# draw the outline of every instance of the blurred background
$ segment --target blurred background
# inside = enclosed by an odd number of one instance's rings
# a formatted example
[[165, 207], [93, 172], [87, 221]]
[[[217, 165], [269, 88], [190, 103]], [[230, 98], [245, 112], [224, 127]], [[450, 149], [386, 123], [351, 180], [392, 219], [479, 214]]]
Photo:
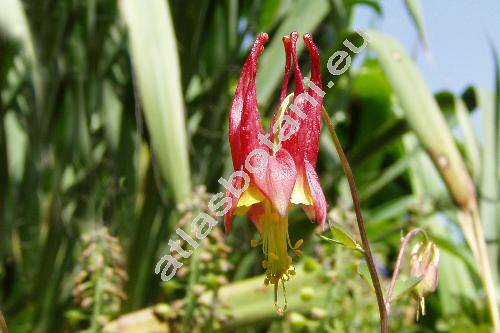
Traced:
[[[294, 30], [312, 33], [320, 51], [324, 82], [333, 81], [336, 85], [325, 90], [324, 106], [332, 118], [353, 169], [376, 263], [385, 291], [398, 253], [401, 235], [421, 226], [441, 250], [438, 290], [426, 299], [426, 315], [416, 321], [417, 302], [412, 295], [407, 256], [391, 313], [390, 326], [392, 332], [494, 332], [490, 314], [498, 304], [500, 213], [500, 72], [497, 51], [500, 47], [500, 4], [496, 1], [332, 0], [200, 1], [162, 0], [0, 0], [0, 308], [11, 332], [249, 332], [376, 332], [379, 326], [378, 310], [362, 258], [347, 247], [320, 239], [317, 227], [298, 208], [289, 212], [291, 242], [304, 238], [304, 256], [294, 259], [298, 274], [287, 283], [289, 310], [281, 318], [274, 310], [272, 288], [263, 287], [262, 253], [249, 245], [259, 235], [247, 218], [236, 218], [229, 236], [219, 224], [189, 259], [179, 258], [183, 265], [174, 279], [164, 283], [153, 271], [158, 259], [169, 252], [168, 240], [200, 211], [206, 211], [210, 194], [222, 191], [216, 180], [233, 172], [227, 134], [229, 108], [241, 68], [254, 37], [263, 30], [271, 36], [259, 62], [257, 84], [259, 107], [266, 128], [276, 108], [285, 60], [281, 37]], [[318, 172], [329, 206], [329, 218], [359, 240], [350, 194], [333, 143], [325, 129], [321, 136]], [[366, 30], [371, 41], [361, 54], [352, 54], [354, 64], [342, 76], [331, 76], [325, 64], [347, 37], [356, 45], [361, 42], [354, 30], [360, 27]], [[303, 75], [309, 76], [309, 59], [301, 41], [298, 48]]]

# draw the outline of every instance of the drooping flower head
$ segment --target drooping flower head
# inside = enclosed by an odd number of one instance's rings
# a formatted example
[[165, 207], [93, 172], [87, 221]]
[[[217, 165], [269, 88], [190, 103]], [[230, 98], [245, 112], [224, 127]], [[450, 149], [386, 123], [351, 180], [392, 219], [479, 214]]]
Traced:
[[[324, 94], [321, 81], [318, 50], [310, 34], [305, 34], [303, 38], [310, 55], [311, 71], [309, 87], [305, 86], [298, 64], [296, 48], [299, 33], [293, 32], [288, 36], [283, 37], [286, 58], [284, 78], [282, 84], [278, 110], [272, 119], [270, 131], [266, 135], [262, 127], [257, 104], [256, 77], [258, 59], [268, 39], [267, 33], [262, 33], [257, 37], [243, 66], [233, 100], [229, 116], [229, 136], [234, 170], [242, 176], [233, 179], [232, 187], [238, 189], [247, 186], [239, 197], [228, 191], [226, 195], [233, 204], [225, 217], [226, 232], [230, 231], [233, 215], [247, 215], [252, 221], [261, 235], [261, 242], [253, 241], [253, 245], [261, 244], [266, 259], [261, 263], [266, 270], [265, 284], [274, 284], [276, 310], [280, 312], [286, 310], [286, 295], [284, 307], [279, 307], [277, 301], [278, 285], [281, 281], [284, 290], [284, 284], [295, 272], [289, 252], [289, 248], [297, 255], [301, 254], [299, 249], [303, 240], [298, 240], [292, 247], [288, 232], [288, 209], [295, 204], [299, 204], [311, 220], [323, 225], [326, 217], [326, 202], [315, 168], [317, 159], [321, 120], [322, 99]], [[287, 97], [288, 82], [292, 65], [295, 82], [294, 92]]]
[[425, 316], [425, 302], [424, 298], [428, 296], [436, 290], [438, 285], [439, 255], [439, 249], [432, 241], [428, 241], [425, 245], [423, 242], [416, 243], [411, 252], [410, 271], [410, 276], [415, 277], [424, 277], [415, 287], [413, 291], [413, 295], [419, 303], [417, 314], [417, 320], [420, 312]]

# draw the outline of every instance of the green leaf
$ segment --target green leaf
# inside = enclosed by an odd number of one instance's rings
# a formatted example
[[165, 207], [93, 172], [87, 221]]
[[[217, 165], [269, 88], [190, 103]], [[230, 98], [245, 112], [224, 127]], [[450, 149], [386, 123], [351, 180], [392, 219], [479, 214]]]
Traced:
[[[498, 200], [500, 193], [498, 178], [499, 158], [498, 153], [498, 125], [500, 112], [495, 105], [495, 95], [489, 91], [473, 87], [469, 87], [463, 94], [463, 99], [471, 111], [477, 109], [481, 112], [482, 124], [482, 139], [483, 147], [479, 180], [480, 212], [481, 221], [484, 226], [484, 231], [487, 239], [498, 239], [499, 233], [498, 222], [499, 208]], [[497, 262], [498, 254], [498, 245], [491, 242], [488, 246], [490, 260], [492, 267], [492, 271], [498, 281], [498, 266]]]
[[17, 116], [14, 112], [9, 111], [5, 114], [2, 125], [5, 128], [6, 144], [9, 178], [16, 183], [22, 181], [24, 168], [26, 157], [28, 140], [28, 136], [23, 129]]
[[[495, 67], [495, 102], [496, 112], [497, 124], [496, 122], [497, 128], [497, 149], [496, 153], [497, 161], [497, 173], [500, 177], [500, 59], [496, 49], [493, 48], [494, 59]], [[497, 231], [497, 240], [500, 235], [500, 227]]]
[[[436, 215], [432, 215], [426, 219], [425, 223], [431, 227], [432, 233], [431, 237], [442, 251], [440, 251], [439, 274], [439, 282], [437, 291], [439, 295], [441, 307], [444, 313], [449, 314], [456, 314], [460, 309], [460, 304], [466, 299], [474, 299], [477, 295], [477, 290], [473, 282], [479, 277], [471, 272], [477, 272], [478, 269], [474, 262], [471, 266], [466, 258], [461, 258], [451, 251], [455, 250], [460, 251], [460, 247], [451, 248], [447, 247], [441, 240], [449, 237], [454, 230], [449, 223], [444, 223], [444, 221]], [[423, 169], [422, 176], [425, 171]]]
[[[370, 273], [366, 261], [365, 262], [364, 260], [359, 263], [357, 271], [358, 275], [365, 281], [372, 290], [374, 292], [375, 290], [372, 282]], [[383, 281], [382, 280], [377, 271], [377, 275], [379, 275], [379, 280], [379, 281]]]
[[417, 277], [411, 277], [404, 279], [398, 279], [395, 284], [393, 294], [392, 300], [394, 300], [398, 299], [412, 291], [412, 289], [418, 285], [424, 278], [424, 275]]
[[39, 107], [41, 105], [42, 81], [40, 71], [38, 64], [38, 60], [35, 48], [35, 44], [26, 15], [24, 10], [22, 1], [16, 0], [4, 0], [2, 3], [2, 9], [0, 12], [0, 31], [4, 32], [11, 38], [20, 42], [24, 51], [32, 66], [34, 86]]
[[[480, 190], [481, 197], [480, 202], [480, 214], [484, 229], [485, 234], [488, 239], [498, 239], [500, 230], [499, 225], [499, 213], [500, 205], [498, 204], [500, 191], [499, 189], [498, 160], [498, 144], [497, 138], [499, 129], [498, 125], [500, 114], [500, 108], [495, 106], [495, 96], [488, 92], [481, 90], [476, 90], [476, 96], [483, 120], [482, 125], [483, 141], [482, 168]], [[488, 245], [488, 250], [493, 274], [498, 282], [498, 268], [499, 248], [498, 243], [493, 243]], [[495, 60], [497, 80], [498, 82], [499, 67], [496, 55]]]
[[465, 153], [466, 157], [469, 162], [471, 171], [474, 179], [479, 180], [481, 172], [481, 154], [477, 138], [470, 115], [463, 100], [455, 97], [455, 112], [458, 123], [463, 135], [463, 140], [465, 149]]
[[361, 246], [353, 239], [353, 237], [346, 232], [340, 224], [333, 222], [330, 225], [331, 231], [334, 238], [342, 244], [352, 249], [357, 250], [361, 249], [362, 250]]
[[352, 6], [357, 5], [365, 5], [373, 9], [377, 14], [382, 15], [382, 9], [380, 4], [380, 0], [352, 0], [350, 1]]
[[321, 239], [331, 242], [348, 247], [348, 248], [364, 253], [364, 251], [361, 245], [357, 243], [349, 233], [344, 230], [340, 224], [334, 222], [330, 222], [330, 228], [333, 238], [331, 239], [322, 235], [319, 235]]
[[274, 1], [264, 1], [261, 6], [259, 16], [257, 22], [258, 31], [268, 31], [274, 27], [281, 17], [291, 5], [289, 0], [281, 1], [283, 0], [276, 0]]
[[23, 47], [30, 58], [35, 58], [34, 44], [27, 19], [24, 10], [22, 2], [17, 0], [4, 0], [2, 4], [2, 10], [0, 13], [0, 29], [6, 33], [10, 37], [21, 42]]
[[377, 193], [382, 189], [392, 183], [398, 177], [407, 172], [409, 166], [412, 159], [421, 154], [421, 150], [417, 149], [412, 152], [409, 152], [398, 160], [393, 164], [388, 167], [369, 184], [360, 194], [360, 200], [363, 201], [369, 198]]
[[[411, 195], [401, 196], [394, 199], [390, 201], [384, 203], [369, 211], [365, 214], [365, 218], [372, 223], [379, 221], [384, 220], [395, 218], [399, 218], [401, 214], [406, 214], [409, 209], [414, 206], [418, 204], [421, 200], [417, 195]], [[367, 227], [370, 228], [370, 225]]]
[[414, 24], [417, 29], [420, 40], [426, 50], [428, 50], [428, 44], [426, 36], [423, 22], [422, 15], [421, 5], [419, 0], [405, 0], [405, 4], [408, 11], [412, 18]]
[[414, 132], [431, 157], [435, 165], [439, 170], [447, 186], [449, 192], [458, 206], [467, 208], [474, 199], [474, 185], [468, 173], [463, 160], [454, 142], [450, 129], [447, 125], [435, 99], [429, 90], [415, 64], [408, 58], [403, 49], [397, 41], [386, 35], [370, 30], [369, 35], [371, 39], [369, 46], [376, 54], [386, 75], [390, 82], [402, 112], [410, 127]]
[[477, 267], [474, 261], [465, 244], [458, 244], [444, 235], [439, 236], [438, 234], [433, 233], [429, 236], [440, 250], [442, 254], [442, 252], [446, 252], [452, 255], [463, 262], [470, 270], [475, 272], [477, 271]]
[[186, 128], [184, 116], [184, 108], [180, 80], [180, 72], [176, 41], [169, 10], [168, 2], [160, 0], [144, 1], [125, 0], [119, 2], [122, 15], [127, 27], [129, 35], [129, 46], [142, 104], [156, 159], [159, 163], [161, 174], [170, 186], [177, 202], [185, 200], [190, 191], [190, 174], [188, 156]]
[[105, 127], [105, 131], [106, 137], [110, 146], [113, 151], [117, 151], [119, 143], [121, 132], [122, 109], [122, 105], [112, 86], [110, 82], [106, 81], [103, 85], [103, 106], [102, 111], [103, 123]]

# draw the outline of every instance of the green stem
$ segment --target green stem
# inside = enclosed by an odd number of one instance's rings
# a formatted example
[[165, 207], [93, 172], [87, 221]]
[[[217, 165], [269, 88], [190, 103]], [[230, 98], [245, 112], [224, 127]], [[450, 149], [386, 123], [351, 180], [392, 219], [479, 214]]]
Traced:
[[381, 330], [382, 333], [388, 333], [388, 314], [386, 309], [381, 285], [372, 255], [361, 210], [357, 193], [353, 174], [350, 166], [341, 144], [337, 136], [330, 118], [324, 107], [323, 107], [322, 112], [323, 118], [327, 126], [330, 135], [333, 141], [341, 162], [342, 167], [348, 181], [351, 194], [354, 206], [358, 227], [360, 234], [364, 251], [364, 255], [370, 274], [376, 295], [379, 311]]
[[184, 333], [189, 332], [192, 325], [191, 321], [192, 321], [194, 311], [196, 304], [196, 296], [194, 293], [194, 287], [198, 279], [199, 249], [194, 249], [191, 259], [190, 266], [190, 273], [187, 288], [186, 286], [187, 293], [185, 298], [186, 300], [186, 314], [183, 319], [182, 326], [182, 332]]

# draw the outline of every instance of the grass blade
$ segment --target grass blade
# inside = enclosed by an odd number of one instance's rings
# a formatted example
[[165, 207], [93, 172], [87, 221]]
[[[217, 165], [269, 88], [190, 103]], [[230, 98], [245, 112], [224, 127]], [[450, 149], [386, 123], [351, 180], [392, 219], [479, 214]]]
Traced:
[[21, 1], [17, 0], [4, 0], [2, 3], [2, 9], [0, 12], [0, 30], [5, 31], [9, 37], [20, 42], [24, 51], [32, 66], [33, 72], [33, 79], [36, 97], [39, 107], [41, 104], [42, 83], [38, 64], [38, 60], [35, 49], [35, 44], [25, 12]]
[[171, 188], [177, 202], [184, 201], [190, 191], [190, 176], [183, 100], [181, 88], [179, 62], [177, 52], [177, 46], [169, 10], [168, 2], [160, 0], [144, 1], [124, 0], [120, 2], [121, 12], [126, 24], [129, 35], [129, 46], [133, 65], [136, 76], [146, 121], [149, 131], [155, 156], [159, 163], [161, 174]]
[[455, 144], [450, 130], [447, 125], [443, 115], [440, 111], [436, 101], [428, 89], [416, 66], [406, 55], [399, 43], [390, 37], [372, 30], [369, 34], [372, 39], [368, 46], [377, 54], [382, 67], [394, 90], [396, 96], [409, 125], [430, 155], [444, 180], [455, 203], [460, 207], [469, 207], [475, 199], [475, 189], [461, 156]]
[[421, 5], [419, 0], [405, 0], [405, 4], [408, 11], [412, 18], [413, 22], [417, 29], [418, 33], [419, 39], [423, 46], [425, 51], [428, 52], [428, 45], [423, 22]]
[[481, 172], [481, 154], [476, 134], [473, 125], [471, 118], [464, 103], [462, 99], [456, 98], [455, 101], [455, 112], [458, 123], [461, 130], [463, 134], [463, 139], [465, 150], [465, 154], [470, 164], [471, 172], [475, 180], [479, 180]]
[[[498, 216], [499, 204], [498, 206], [499, 191], [498, 164], [497, 148], [498, 118], [500, 114], [499, 106], [495, 107], [495, 99], [493, 95], [487, 92], [480, 90], [476, 90], [476, 97], [482, 116], [483, 143], [482, 168], [480, 191], [480, 214], [481, 220], [484, 226], [485, 234], [492, 239], [497, 240], [488, 245], [488, 250], [493, 273], [498, 284], [498, 260], [499, 256], [498, 235]], [[495, 60], [497, 80], [498, 83], [498, 61]]]

